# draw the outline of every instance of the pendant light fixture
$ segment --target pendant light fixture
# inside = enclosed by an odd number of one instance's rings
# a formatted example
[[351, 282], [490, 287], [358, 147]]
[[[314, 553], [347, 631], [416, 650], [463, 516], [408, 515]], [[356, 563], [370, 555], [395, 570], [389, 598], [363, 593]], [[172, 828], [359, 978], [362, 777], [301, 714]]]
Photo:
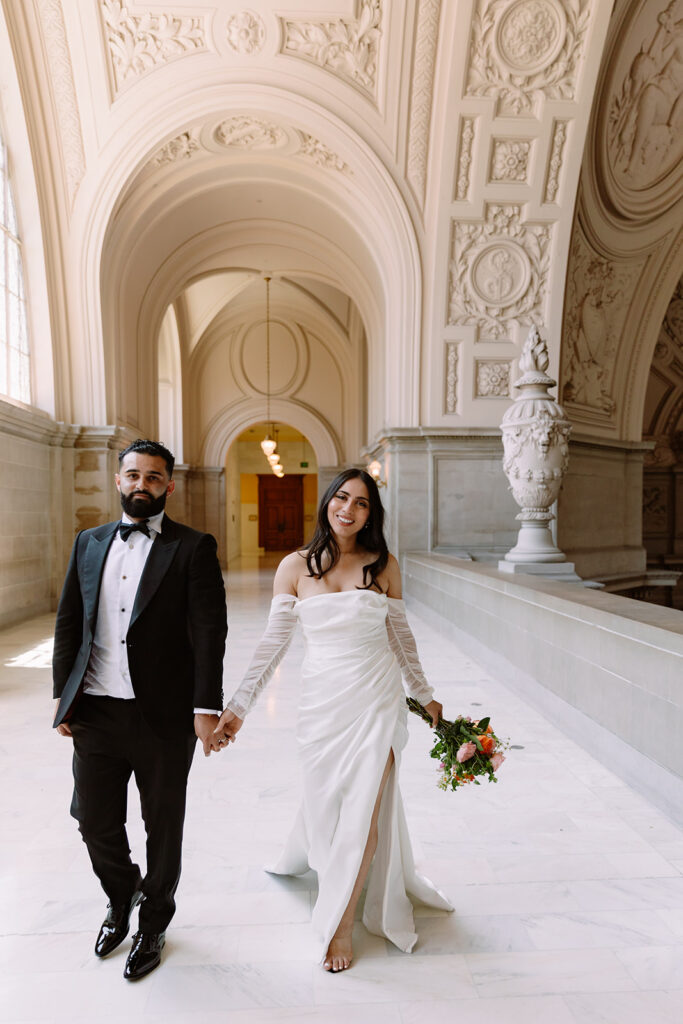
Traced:
[[[267, 421], [271, 420], [270, 409], [270, 286], [271, 276], [265, 276], [264, 278], [266, 285], [266, 403]], [[267, 458], [274, 454], [277, 444], [269, 432], [261, 443], [261, 447]]]

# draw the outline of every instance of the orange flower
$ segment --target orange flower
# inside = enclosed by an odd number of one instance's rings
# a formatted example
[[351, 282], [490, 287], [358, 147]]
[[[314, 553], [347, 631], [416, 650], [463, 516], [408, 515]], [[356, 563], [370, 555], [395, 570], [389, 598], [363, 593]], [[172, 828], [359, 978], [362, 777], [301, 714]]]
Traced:
[[481, 744], [482, 750], [484, 754], [488, 755], [492, 754], [495, 748], [495, 741], [493, 737], [487, 734], [485, 734], [479, 737], [479, 741]]

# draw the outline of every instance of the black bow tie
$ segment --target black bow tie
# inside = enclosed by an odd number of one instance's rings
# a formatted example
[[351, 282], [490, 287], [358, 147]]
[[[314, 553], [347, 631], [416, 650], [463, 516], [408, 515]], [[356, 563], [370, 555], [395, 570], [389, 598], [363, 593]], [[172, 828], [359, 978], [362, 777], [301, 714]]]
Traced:
[[132, 523], [125, 523], [121, 522], [119, 529], [122, 540], [126, 541], [132, 532], [138, 531], [149, 537], [150, 533], [147, 524], [149, 520], [143, 520], [142, 522]]

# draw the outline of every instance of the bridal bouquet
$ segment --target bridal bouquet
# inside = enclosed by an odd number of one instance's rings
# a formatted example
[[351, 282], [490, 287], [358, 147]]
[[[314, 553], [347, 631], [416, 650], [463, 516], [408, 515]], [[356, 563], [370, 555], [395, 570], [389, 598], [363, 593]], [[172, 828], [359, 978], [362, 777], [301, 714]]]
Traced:
[[[478, 776], [488, 776], [488, 781], [497, 782], [495, 773], [506, 758], [501, 751], [508, 746], [494, 734], [488, 717], [475, 721], [468, 717], [459, 716], [453, 723], [442, 718], [435, 728], [436, 740], [430, 753], [431, 757], [439, 760], [439, 788], [443, 790], [454, 790], [471, 782], [479, 786]], [[415, 698], [407, 698], [408, 709], [431, 725], [432, 718]]]

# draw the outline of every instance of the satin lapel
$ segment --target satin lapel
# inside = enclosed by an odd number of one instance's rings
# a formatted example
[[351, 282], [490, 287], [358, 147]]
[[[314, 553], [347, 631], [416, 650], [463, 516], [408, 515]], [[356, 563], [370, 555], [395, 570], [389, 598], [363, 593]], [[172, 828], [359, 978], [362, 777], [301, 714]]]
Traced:
[[98, 601], [102, 574], [107, 554], [117, 529], [118, 523], [107, 524], [99, 536], [91, 534], [88, 541], [81, 577], [81, 589], [83, 598], [85, 615], [90, 625], [91, 631], [94, 632], [97, 613]]
[[180, 543], [180, 539], [173, 536], [173, 523], [165, 517], [162, 533], [156, 537], [150, 551], [141, 577], [132, 612], [129, 629], [133, 625], [154, 595], [171, 565], [177, 549]]

